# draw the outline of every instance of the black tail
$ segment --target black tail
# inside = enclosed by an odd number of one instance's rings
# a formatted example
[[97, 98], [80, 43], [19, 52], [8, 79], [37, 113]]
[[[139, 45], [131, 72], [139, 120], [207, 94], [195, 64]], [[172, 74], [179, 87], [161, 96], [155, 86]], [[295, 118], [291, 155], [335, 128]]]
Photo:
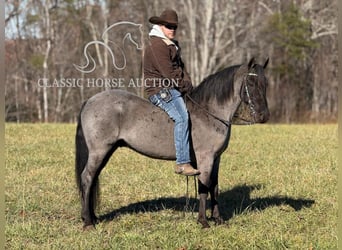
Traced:
[[[75, 168], [76, 180], [80, 195], [82, 200], [84, 199], [83, 194], [83, 188], [81, 175], [85, 168], [89, 157], [89, 150], [84, 136], [81, 119], [81, 115], [86, 102], [84, 102], [81, 108], [78, 119], [78, 124], [77, 124], [75, 140], [76, 152]], [[88, 207], [91, 218], [92, 223], [95, 224], [96, 222], [95, 209], [98, 202], [99, 194], [99, 181], [98, 179], [99, 171], [94, 178], [92, 184], [89, 196], [89, 207]]]
[[81, 120], [81, 115], [84, 105], [85, 107], [86, 102], [84, 102], [81, 108], [78, 118], [78, 122], [77, 126], [75, 139], [76, 153], [75, 168], [76, 180], [77, 184], [80, 194], [82, 194], [82, 190], [81, 175], [87, 163], [88, 159], [89, 152], [88, 149], [83, 132]]

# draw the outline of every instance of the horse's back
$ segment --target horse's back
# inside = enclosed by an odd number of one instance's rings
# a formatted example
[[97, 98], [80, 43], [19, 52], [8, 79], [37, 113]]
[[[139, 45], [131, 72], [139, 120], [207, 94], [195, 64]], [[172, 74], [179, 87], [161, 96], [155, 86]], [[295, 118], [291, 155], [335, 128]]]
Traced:
[[[86, 105], [89, 107], [90, 105], [93, 106], [103, 105], [110, 106], [120, 105], [129, 101], [132, 101], [138, 105], [141, 103], [150, 104], [147, 100], [140, 97], [130, 92], [117, 89], [113, 89], [111, 90], [103, 91], [89, 98]], [[107, 105], [108, 104], [113, 104], [111, 105]]]
[[105, 127], [110, 125], [111, 129], [116, 126], [120, 126], [120, 125], [128, 116], [132, 117], [143, 112], [148, 112], [154, 108], [146, 99], [141, 98], [136, 95], [126, 91], [120, 90], [115, 89], [101, 92], [89, 98], [84, 107], [82, 111], [81, 116], [83, 126], [90, 126], [93, 130], [99, 127]]

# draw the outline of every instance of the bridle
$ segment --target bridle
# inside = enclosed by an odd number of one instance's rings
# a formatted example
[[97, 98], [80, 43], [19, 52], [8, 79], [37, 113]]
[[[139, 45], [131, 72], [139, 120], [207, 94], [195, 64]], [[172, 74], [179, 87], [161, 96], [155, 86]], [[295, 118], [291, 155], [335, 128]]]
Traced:
[[[245, 75], [243, 85], [244, 83], [244, 88], [246, 92], [246, 95], [248, 99], [248, 105], [252, 116], [254, 121], [254, 115], [256, 114], [255, 107], [254, 103], [252, 101], [248, 87], [247, 80], [248, 82], [248, 76], [258, 76], [258, 74], [250, 72]], [[197, 106], [200, 108], [209, 115], [222, 123], [227, 127], [231, 125], [231, 121], [223, 119], [219, 117], [212, 113], [193, 99], [190, 95], [187, 94], [186, 97]], [[253, 121], [254, 122], [251, 122], [242, 118], [238, 117], [234, 117], [239, 119], [244, 123], [242, 124], [250, 125], [256, 123]]]
[[248, 103], [251, 113], [253, 116], [253, 118], [256, 113], [255, 108], [255, 107], [251, 99], [248, 87], [247, 81], [248, 81], [247, 77], [250, 76], [258, 76], [258, 74], [254, 73], [248, 73], [245, 77], [244, 85], [246, 93], [248, 99]]

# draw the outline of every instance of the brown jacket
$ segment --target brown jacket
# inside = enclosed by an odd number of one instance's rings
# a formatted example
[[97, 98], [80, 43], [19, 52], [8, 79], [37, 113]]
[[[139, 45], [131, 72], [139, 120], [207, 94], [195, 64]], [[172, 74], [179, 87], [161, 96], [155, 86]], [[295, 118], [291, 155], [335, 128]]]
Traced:
[[[186, 93], [192, 89], [191, 79], [189, 75], [186, 71], [183, 63], [180, 56], [180, 48], [178, 44], [174, 39], [172, 43], [170, 40], [161, 38], [159, 37], [151, 36], [150, 41], [145, 50], [144, 57], [144, 79], [145, 89], [149, 97], [157, 93], [163, 88], [175, 88], [179, 90], [182, 94]], [[176, 45], [178, 48], [177, 50]]]

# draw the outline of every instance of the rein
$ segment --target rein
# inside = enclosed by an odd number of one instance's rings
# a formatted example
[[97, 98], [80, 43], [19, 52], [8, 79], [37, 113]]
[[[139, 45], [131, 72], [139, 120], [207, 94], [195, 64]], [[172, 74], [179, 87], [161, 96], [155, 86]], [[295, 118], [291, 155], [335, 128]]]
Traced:
[[230, 124], [231, 126], [231, 122], [221, 118], [217, 116], [209, 111], [204, 107], [202, 106], [191, 97], [189, 96], [191, 95], [186, 94], [186, 97], [197, 106], [207, 113], [207, 114], [211, 116], [217, 120], [221, 122], [228, 127]]
[[[231, 125], [231, 121], [223, 119], [212, 113], [204, 107], [197, 102], [188, 94], [186, 94], [186, 97], [197, 106], [200, 108], [209, 115], [211, 116], [222, 123], [227, 127]], [[256, 113], [253, 102], [252, 102], [247, 84], [247, 77], [250, 76], [258, 76], [257, 74], [253, 73], [248, 73], [245, 77], [244, 82], [244, 86], [248, 100], [248, 105], [250, 109], [252, 115], [255, 115]], [[241, 120], [247, 125], [253, 124], [253, 122], [251, 122], [245, 119], [238, 117], [234, 117]]]

